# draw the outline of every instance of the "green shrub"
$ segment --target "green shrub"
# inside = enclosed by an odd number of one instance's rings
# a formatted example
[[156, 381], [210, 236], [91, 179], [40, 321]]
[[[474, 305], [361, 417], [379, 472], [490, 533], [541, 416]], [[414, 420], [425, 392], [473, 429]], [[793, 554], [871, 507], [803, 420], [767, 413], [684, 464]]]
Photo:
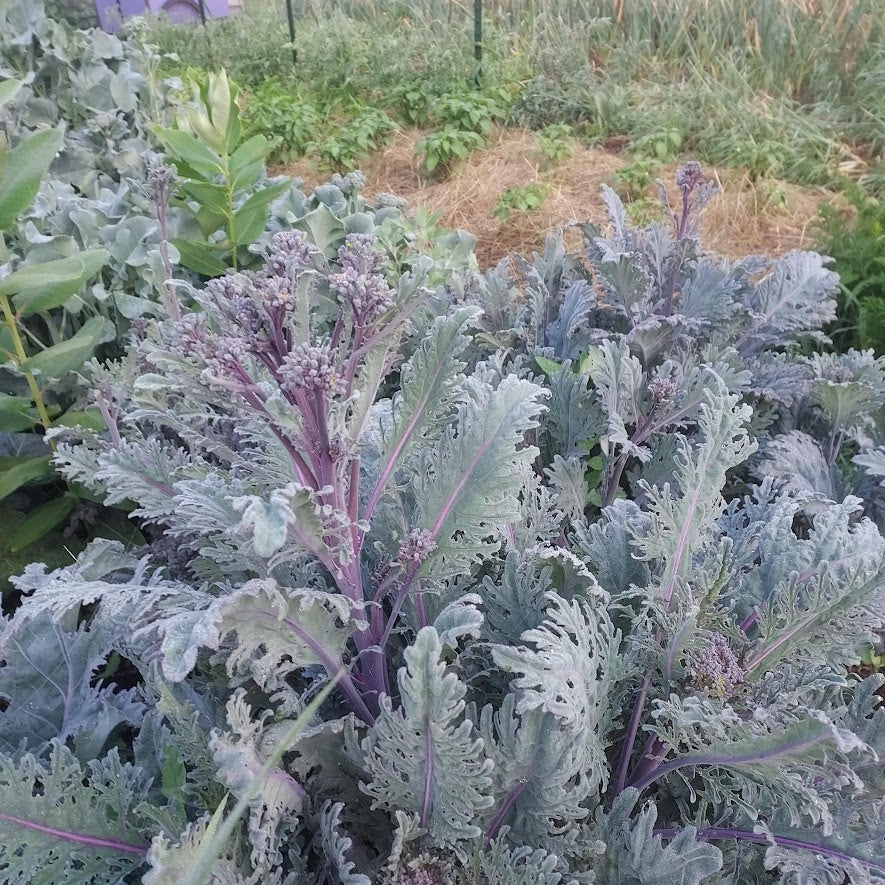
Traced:
[[431, 133], [419, 142], [418, 150], [422, 157], [424, 165], [428, 173], [448, 171], [454, 162], [467, 157], [471, 152], [480, 148], [484, 145], [485, 139], [479, 132], [459, 129], [452, 124], [448, 124], [442, 129]]
[[831, 335], [840, 350], [855, 345], [865, 348], [873, 348], [878, 353], [885, 352], [885, 201], [875, 198], [856, 185], [848, 185], [846, 192], [856, 214], [850, 222], [832, 206], [821, 207], [822, 230], [819, 248], [835, 260], [834, 269], [839, 273], [841, 287], [838, 306], [838, 319]]
[[306, 152], [316, 155], [323, 165], [332, 171], [341, 172], [357, 167], [362, 159], [371, 152], [381, 147], [388, 139], [395, 127], [395, 123], [384, 111], [369, 107], [363, 107], [356, 110], [355, 114], [344, 122], [336, 125], [321, 127], [321, 136], [306, 144]]
[[276, 142], [270, 157], [276, 161], [285, 162], [306, 152], [321, 126], [321, 115], [312, 101], [299, 95], [292, 87], [277, 79], [270, 79], [247, 98], [243, 114], [244, 129], [247, 135], [260, 134]]

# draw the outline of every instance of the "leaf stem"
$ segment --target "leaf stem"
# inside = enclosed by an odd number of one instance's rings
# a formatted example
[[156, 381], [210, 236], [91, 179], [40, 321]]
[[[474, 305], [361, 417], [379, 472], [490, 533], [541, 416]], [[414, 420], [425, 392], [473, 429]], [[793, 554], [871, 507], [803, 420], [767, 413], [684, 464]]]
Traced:
[[60, 829], [0, 812], [0, 820], [18, 826], [71, 842], [98, 849], [107, 849], [142, 856], [146, 854], [148, 846], [137, 846], [114, 839], [109, 839]]
[[[885, 874], [885, 865], [817, 843], [774, 834], [757, 833], [739, 829], [710, 826], [697, 830], [697, 838], [704, 840], [733, 840], [746, 841], [764, 845], [772, 842], [782, 847], [810, 851], [832, 857], [839, 860], [857, 863], [881, 874]], [[680, 827], [655, 828], [654, 834], [666, 839], [673, 839], [684, 829]]]
[[[12, 337], [19, 366], [27, 360], [27, 355], [22, 342], [16, 317], [13, 312], [7, 295], [3, 294], [0, 297], [0, 306], [3, 312], [5, 321]], [[51, 426], [51, 421], [39, 386], [32, 372], [20, 369], [24, 375], [28, 384], [44, 430], [49, 430]]]

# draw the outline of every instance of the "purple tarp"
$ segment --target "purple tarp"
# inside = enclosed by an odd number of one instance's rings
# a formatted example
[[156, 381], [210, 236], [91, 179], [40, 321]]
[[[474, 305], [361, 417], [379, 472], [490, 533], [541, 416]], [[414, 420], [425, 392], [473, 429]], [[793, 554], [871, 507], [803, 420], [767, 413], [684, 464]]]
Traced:
[[[198, 0], [149, 0], [150, 10], [156, 13], [165, 12], [174, 23], [200, 21], [200, 9]], [[227, 17], [230, 12], [228, 0], [203, 0], [206, 17], [218, 18]]]
[[[165, 12], [174, 23], [197, 22], [201, 20], [199, 0], [95, 0], [101, 26], [106, 32], [114, 33], [120, 29], [122, 19], [134, 15], [144, 14], [148, 10], [155, 13]], [[230, 14], [229, 0], [203, 0], [206, 18], [223, 18]]]

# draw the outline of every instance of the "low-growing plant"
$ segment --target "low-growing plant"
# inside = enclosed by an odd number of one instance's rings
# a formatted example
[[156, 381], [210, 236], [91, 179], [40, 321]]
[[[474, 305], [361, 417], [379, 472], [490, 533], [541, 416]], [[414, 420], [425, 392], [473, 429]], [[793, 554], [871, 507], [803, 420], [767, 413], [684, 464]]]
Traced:
[[567, 124], [551, 124], [538, 133], [538, 139], [542, 154], [549, 163], [555, 166], [563, 163], [572, 156], [573, 150], [571, 141], [574, 135], [573, 127]]
[[430, 119], [446, 128], [451, 126], [458, 130], [474, 132], [487, 136], [491, 131], [495, 121], [503, 118], [507, 111], [507, 93], [501, 90], [489, 91], [461, 91], [443, 95], [434, 100], [430, 108]]
[[418, 143], [418, 152], [428, 173], [440, 172], [446, 173], [454, 163], [469, 156], [473, 151], [482, 148], [486, 140], [480, 133], [461, 129], [449, 124], [442, 129], [428, 134]]
[[668, 128], [648, 134], [637, 139], [631, 145], [633, 153], [638, 157], [652, 159], [662, 163], [671, 161], [677, 157], [683, 146], [684, 139], [683, 132], [676, 128]]
[[[2, 625], [0, 744], [0, 864], [23, 880], [76, 867], [82, 880], [107, 884], [143, 873], [145, 882], [227, 880], [379, 883], [563, 883], [879, 881], [885, 874], [882, 834], [885, 716], [876, 693], [883, 679], [848, 672], [885, 622], [885, 541], [851, 495], [838, 502], [801, 493], [779, 472], [757, 484], [748, 465], [771, 455], [771, 405], [787, 421], [798, 378], [833, 373], [794, 351], [832, 318], [834, 279], [814, 253], [726, 263], [700, 253], [696, 212], [711, 193], [698, 166], [679, 171], [680, 205], [667, 207], [672, 225], [633, 230], [610, 192], [611, 232], [585, 230], [590, 268], [554, 237], [543, 253], [433, 291], [421, 258], [399, 275], [373, 235], [349, 235], [335, 253], [300, 232], [280, 230], [263, 249], [260, 271], [229, 274], [191, 291], [180, 319], [148, 320], [124, 360], [90, 370], [109, 415], [109, 432], [55, 430], [58, 466], [104, 500], [135, 499], [139, 518], [163, 537], [142, 560], [110, 542], [95, 542], [67, 569], [28, 568], [17, 581], [22, 604]], [[813, 387], [820, 412], [845, 418], [871, 382], [843, 380], [844, 371]], [[114, 652], [126, 663], [125, 689], [91, 679]], [[880, 369], [856, 355], [853, 373], [867, 378]], [[226, 794], [239, 800], [224, 824]], [[601, 495], [587, 486], [602, 473]]]
[[502, 221], [506, 221], [512, 212], [529, 212], [540, 208], [548, 197], [550, 188], [546, 183], [537, 182], [529, 185], [508, 187], [499, 198], [493, 211], [494, 216]]
[[787, 147], [772, 139], [767, 138], [760, 141], [749, 141], [739, 144], [734, 151], [732, 165], [746, 169], [752, 181], [780, 174], [786, 164], [788, 159]]
[[617, 171], [615, 175], [620, 196], [632, 202], [641, 199], [654, 181], [656, 172], [660, 164], [655, 160], [647, 157], [637, 156]]
[[322, 117], [313, 102], [301, 96], [289, 85], [281, 81], [270, 79], [248, 96], [243, 113], [244, 136], [263, 135], [275, 143], [268, 158], [283, 163], [303, 155], [315, 137], [322, 124]]
[[307, 145], [307, 151], [317, 156], [325, 168], [340, 173], [357, 166], [367, 155], [384, 145], [395, 128], [393, 120], [382, 110], [369, 107], [356, 108], [353, 115], [347, 118], [345, 122], [331, 127], [324, 132], [321, 138], [316, 138]]

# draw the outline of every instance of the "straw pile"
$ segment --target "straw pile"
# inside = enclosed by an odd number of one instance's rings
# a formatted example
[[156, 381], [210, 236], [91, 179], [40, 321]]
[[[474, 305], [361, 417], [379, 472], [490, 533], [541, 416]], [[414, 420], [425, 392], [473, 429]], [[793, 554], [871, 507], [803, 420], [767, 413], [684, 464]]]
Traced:
[[[468, 230], [478, 237], [477, 253], [481, 268], [489, 267], [512, 252], [529, 253], [542, 247], [546, 234], [574, 221], [604, 221], [600, 190], [604, 183], [614, 184], [617, 170], [629, 163], [629, 156], [618, 153], [621, 145], [611, 143], [604, 148], [589, 148], [575, 144], [571, 159], [550, 169], [540, 152], [536, 136], [529, 130], [503, 129], [495, 133], [484, 150], [478, 151], [455, 167], [445, 179], [432, 181], [422, 175], [416, 147], [424, 133], [417, 130], [399, 130], [386, 147], [367, 158], [361, 168], [367, 178], [366, 196], [388, 191], [406, 199], [411, 208], [420, 207], [441, 212], [441, 225]], [[823, 189], [808, 189], [782, 182], [755, 185], [737, 170], [706, 170], [719, 181], [722, 192], [708, 206], [704, 215], [704, 244], [707, 249], [734, 258], [756, 253], [776, 255], [795, 249], [813, 248], [812, 226], [822, 203], [835, 201], [838, 197]], [[541, 208], [530, 211], [513, 211], [504, 222], [495, 217], [494, 210], [502, 193], [509, 187], [519, 187], [538, 182], [546, 183], [550, 191]], [[329, 178], [309, 160], [300, 160], [286, 167], [284, 172], [301, 177], [309, 187]], [[672, 181], [675, 167], [664, 169], [664, 180]], [[782, 202], [770, 198], [774, 186], [782, 196]]]

